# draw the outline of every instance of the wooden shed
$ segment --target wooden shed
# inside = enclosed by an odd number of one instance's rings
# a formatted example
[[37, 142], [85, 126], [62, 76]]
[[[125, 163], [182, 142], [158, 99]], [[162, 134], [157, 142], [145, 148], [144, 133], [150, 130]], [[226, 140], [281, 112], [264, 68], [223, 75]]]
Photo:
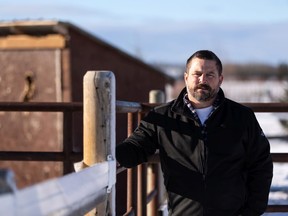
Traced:
[[[165, 90], [165, 85], [173, 80], [167, 75], [142, 61], [110, 45], [102, 40], [72, 24], [65, 22], [41, 20], [43, 21], [26, 21], [0, 22], [0, 101], [5, 102], [82, 102], [83, 96], [83, 75], [89, 70], [108, 70], [114, 72], [116, 79], [116, 100], [147, 102], [150, 89]], [[60, 113], [18, 112], [0, 112], [0, 151], [61, 151], [63, 142], [63, 117]], [[61, 175], [61, 163], [53, 162], [22, 162], [0, 161], [0, 168], [11, 168], [15, 172], [17, 185], [20, 188], [53, 177]], [[74, 123], [73, 134], [73, 150], [81, 153], [83, 144], [82, 113], [78, 114]], [[127, 137], [125, 116], [117, 115], [117, 142]]]

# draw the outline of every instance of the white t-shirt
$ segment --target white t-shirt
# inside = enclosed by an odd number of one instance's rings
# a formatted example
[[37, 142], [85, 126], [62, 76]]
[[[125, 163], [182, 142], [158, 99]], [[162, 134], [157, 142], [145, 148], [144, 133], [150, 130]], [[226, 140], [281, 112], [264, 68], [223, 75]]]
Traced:
[[209, 107], [199, 109], [195, 109], [198, 116], [202, 124], [205, 122], [213, 108], [213, 106], [209, 106]]

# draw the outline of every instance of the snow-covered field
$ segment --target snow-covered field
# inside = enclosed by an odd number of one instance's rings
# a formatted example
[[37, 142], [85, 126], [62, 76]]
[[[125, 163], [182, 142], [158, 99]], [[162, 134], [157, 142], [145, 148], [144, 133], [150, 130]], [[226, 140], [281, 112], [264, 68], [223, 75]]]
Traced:
[[[276, 204], [280, 205], [283, 204], [288, 204], [288, 163], [274, 163], [274, 174], [272, 182], [271, 191], [269, 195], [269, 204]], [[267, 137], [271, 136], [275, 137], [276, 136], [288, 136], [288, 130], [282, 127], [281, 123], [279, 122], [279, 118], [276, 114], [268, 113], [256, 113], [257, 118], [263, 130]], [[271, 153], [288, 153], [288, 140], [282, 139], [269, 139], [271, 147]], [[288, 213], [265, 213], [264, 216], [281, 216], [288, 215]]]

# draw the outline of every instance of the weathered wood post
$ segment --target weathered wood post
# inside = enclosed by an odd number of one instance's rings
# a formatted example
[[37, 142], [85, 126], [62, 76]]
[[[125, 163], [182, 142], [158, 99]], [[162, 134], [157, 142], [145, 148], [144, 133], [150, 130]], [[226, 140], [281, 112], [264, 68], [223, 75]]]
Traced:
[[[147, 173], [148, 181], [147, 179], [148, 187], [147, 185], [148, 192], [155, 188], [154, 187], [156, 184], [158, 187], [158, 195], [156, 199], [155, 198], [148, 204], [147, 211], [147, 216], [154, 216], [158, 215], [157, 208], [158, 205], [162, 203], [163, 199], [163, 190], [164, 192], [163, 183], [163, 178], [161, 173], [161, 169], [159, 164], [149, 164]], [[165, 101], [165, 94], [163, 91], [159, 90], [151, 90], [149, 93], [149, 103], [164, 103]], [[155, 211], [156, 208], [156, 213]]]
[[108, 186], [109, 203], [107, 199], [103, 204], [97, 206], [95, 211], [88, 213], [88, 215], [115, 215], [115, 186], [114, 186], [116, 178], [115, 137], [115, 115], [116, 117], [115, 108], [116, 104], [115, 93], [115, 77], [113, 73], [109, 71], [88, 71], [84, 77], [83, 86], [84, 84], [83, 114], [84, 140], [83, 139], [84, 144], [83, 151], [84, 156], [83, 160], [84, 166], [91, 166], [97, 163], [105, 161], [109, 161], [113, 162], [109, 168], [110, 175], [109, 181], [111, 181], [110, 186]]

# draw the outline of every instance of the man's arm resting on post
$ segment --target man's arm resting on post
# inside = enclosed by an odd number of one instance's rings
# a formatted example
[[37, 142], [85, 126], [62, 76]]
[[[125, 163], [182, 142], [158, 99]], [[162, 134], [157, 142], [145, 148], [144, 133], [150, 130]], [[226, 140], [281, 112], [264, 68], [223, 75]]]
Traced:
[[136, 146], [130, 143], [124, 143], [126, 142], [119, 144], [116, 148], [116, 158], [120, 165], [126, 167], [126, 168], [130, 168], [138, 165], [142, 163], [147, 161], [147, 159], [140, 151]]
[[121, 143], [116, 146], [116, 158], [120, 165], [129, 168], [136, 166], [142, 163], [147, 162], [149, 156], [153, 155], [156, 151], [156, 146], [154, 136], [154, 130], [148, 127], [146, 123], [142, 121], [137, 129], [125, 140]]

